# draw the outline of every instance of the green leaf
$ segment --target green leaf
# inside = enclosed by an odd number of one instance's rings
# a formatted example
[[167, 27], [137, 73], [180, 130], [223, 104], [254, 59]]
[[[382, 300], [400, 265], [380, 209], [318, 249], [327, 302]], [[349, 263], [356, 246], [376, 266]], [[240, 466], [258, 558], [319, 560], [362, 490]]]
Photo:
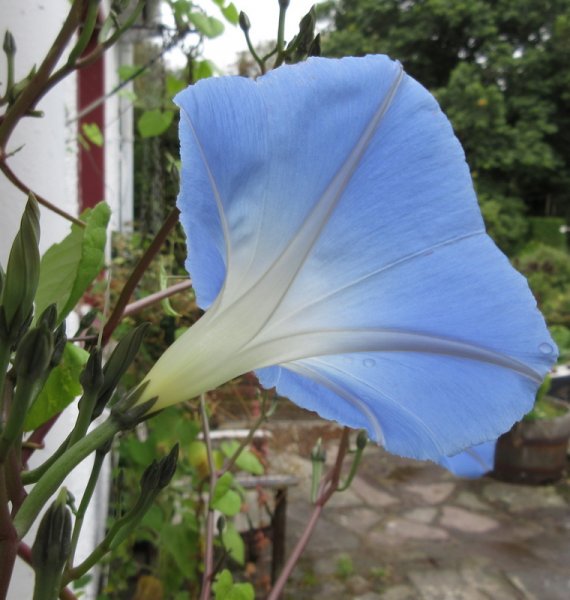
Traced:
[[239, 18], [239, 13], [237, 9], [233, 3], [230, 3], [228, 6], [221, 8], [223, 14], [227, 21], [234, 25], [238, 24]]
[[27, 414], [24, 427], [26, 431], [34, 430], [68, 406], [76, 397], [82, 393], [82, 389], [79, 383], [79, 376], [89, 356], [88, 352], [70, 343], [66, 343], [61, 362], [52, 370], [43, 389]]
[[98, 147], [102, 147], [104, 142], [104, 138], [102, 133], [97, 123], [84, 123], [82, 126], [82, 131], [85, 138], [94, 145]]
[[187, 87], [187, 83], [183, 80], [170, 73], [168, 73], [166, 77], [166, 92], [168, 97], [172, 97]]
[[140, 135], [144, 138], [154, 137], [160, 135], [166, 131], [172, 123], [174, 115], [174, 111], [162, 111], [157, 109], [145, 111], [138, 120], [137, 127]]
[[189, 564], [194, 556], [196, 555], [198, 543], [198, 536], [196, 531], [191, 531], [178, 525], [166, 524], [160, 531], [160, 541], [162, 546], [170, 555], [182, 573], [187, 573]]
[[106, 237], [106, 230], [110, 217], [110, 209], [107, 204], [101, 202], [92, 209], [88, 209], [80, 216], [87, 226], [83, 229], [74, 223], [71, 227], [71, 233], [61, 242], [50, 247], [41, 259], [39, 283], [35, 301], [37, 314], [41, 314], [49, 304], [56, 303], [58, 311], [58, 322], [62, 321], [72, 310], [91, 283], [100, 272], [104, 265]]
[[[243, 449], [237, 459], [235, 464], [240, 469], [254, 475], [262, 475], [264, 472], [264, 467], [254, 453], [247, 449]], [[227, 458], [231, 458], [239, 447], [239, 443], [235, 440], [222, 442], [220, 447], [222, 451]]]
[[134, 76], [140, 69], [140, 66], [130, 65], [123, 65], [118, 68], [118, 72], [119, 78], [123, 81], [127, 80]]
[[249, 583], [239, 583], [235, 584], [231, 573], [229, 570], [225, 569], [216, 576], [216, 580], [212, 586], [212, 589], [215, 595], [215, 600], [254, 600], [254, 587]]
[[204, 79], [210, 77], [214, 74], [214, 66], [212, 62], [208, 60], [202, 60], [195, 63], [193, 71], [193, 78], [195, 82], [201, 79]]
[[245, 562], [245, 545], [243, 539], [237, 530], [233, 522], [228, 521], [222, 533], [222, 541], [226, 549], [234, 561], [243, 566]]
[[225, 473], [217, 480], [212, 496], [211, 501], [212, 505], [218, 500], [224, 496], [233, 484], [234, 480], [233, 476], [229, 473]]
[[189, 20], [196, 28], [200, 32], [208, 38], [216, 38], [224, 32], [224, 26], [222, 22], [215, 18], [211, 17], [199, 12], [195, 12], [188, 15]]
[[232, 490], [228, 490], [223, 496], [212, 503], [213, 508], [217, 510], [226, 516], [231, 517], [237, 515], [240, 511], [242, 503], [240, 495], [236, 492]]

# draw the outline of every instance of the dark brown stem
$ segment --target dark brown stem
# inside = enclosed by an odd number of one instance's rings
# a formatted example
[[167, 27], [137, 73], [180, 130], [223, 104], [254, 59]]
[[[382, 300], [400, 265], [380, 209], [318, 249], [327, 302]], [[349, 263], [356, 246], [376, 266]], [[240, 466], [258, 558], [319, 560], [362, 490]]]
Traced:
[[341, 472], [344, 459], [348, 450], [349, 436], [350, 429], [345, 427], [342, 434], [334, 466], [327, 474], [323, 482], [319, 496], [316, 501], [314, 509], [301, 536], [286, 563], [267, 599], [268, 600], [278, 600], [282, 593], [285, 585], [308, 543], [325, 505], [337, 488], [340, 480]]
[[[29, 565], [33, 567], [31, 549], [28, 545], [23, 542], [20, 542], [17, 549], [17, 553], [20, 558]], [[77, 596], [73, 592], [67, 588], [62, 588], [59, 595], [60, 600], [77, 600]]]
[[34, 109], [37, 103], [50, 88], [46, 85], [52, 72], [79, 25], [85, 8], [84, 0], [75, 0], [53, 44], [44, 59], [35, 75], [6, 112], [0, 128], [0, 155], [3, 155], [8, 141], [14, 129], [21, 118], [30, 111]]
[[0, 600], [4, 600], [7, 595], [18, 547], [18, 537], [12, 522], [10, 513], [8, 492], [6, 484], [6, 465], [0, 465]]
[[38, 202], [38, 203], [71, 222], [81, 227], [85, 227], [86, 225], [83, 221], [64, 211], [46, 199], [31, 190], [25, 183], [21, 181], [4, 160], [0, 156], [0, 169], [11, 183], [27, 195], [33, 193]]
[[31, 456], [37, 447], [41, 447], [43, 444], [46, 436], [59, 418], [59, 412], [35, 430], [33, 432], [26, 441], [26, 446], [23, 447], [22, 452], [22, 465], [25, 467]]
[[162, 245], [176, 224], [180, 213], [178, 209], [174, 208], [168, 216], [161, 228], [139, 261], [129, 277], [109, 318], [103, 330], [102, 337], [102, 345], [105, 345], [118, 325], [122, 317], [130, 298], [139, 282], [155, 256], [159, 251]]
[[192, 288], [192, 281], [188, 279], [184, 281], [169, 287], [165, 289], [145, 297], [135, 302], [128, 304], [123, 311], [123, 316], [129, 316], [138, 312], [160, 301], [170, 297], [180, 292]]

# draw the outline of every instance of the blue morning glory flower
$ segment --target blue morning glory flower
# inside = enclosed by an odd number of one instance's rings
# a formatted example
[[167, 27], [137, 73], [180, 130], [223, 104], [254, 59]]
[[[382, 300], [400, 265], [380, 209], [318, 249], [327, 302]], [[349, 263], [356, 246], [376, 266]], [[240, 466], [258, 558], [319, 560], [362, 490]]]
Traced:
[[371, 437], [394, 453], [411, 457], [436, 459], [499, 436], [531, 408], [537, 387], [556, 359], [557, 351], [525, 281], [486, 234], [462, 148], [432, 95], [403, 72], [401, 65], [382, 55], [338, 60], [313, 58], [302, 64], [282, 67], [254, 81], [238, 77], [203, 80], [175, 97], [181, 109], [182, 185], [178, 203], [188, 239], [188, 266], [204, 316], [165, 353], [150, 372], [143, 400], [158, 395], [156, 409], [194, 397], [252, 369], [262, 384], [327, 418], [351, 427], [366, 429]]

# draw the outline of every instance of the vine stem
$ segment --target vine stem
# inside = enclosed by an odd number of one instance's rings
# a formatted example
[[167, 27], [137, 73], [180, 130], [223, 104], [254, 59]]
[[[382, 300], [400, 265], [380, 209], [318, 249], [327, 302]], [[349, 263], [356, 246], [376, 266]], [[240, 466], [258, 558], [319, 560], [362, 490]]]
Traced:
[[174, 208], [170, 213], [157, 234], [137, 264], [124, 286], [117, 302], [103, 329], [101, 343], [105, 345], [120, 321], [131, 296], [143, 275], [149, 266], [153, 258], [159, 251], [163, 243], [177, 223], [180, 212], [178, 208]]
[[90, 454], [120, 431], [120, 425], [111, 417], [66, 451], [46, 472], [36, 484], [21, 506], [13, 522], [15, 528], [20, 539], [25, 535], [47, 501], [55, 492], [69, 473]]
[[5, 599], [7, 595], [18, 546], [18, 537], [15, 529], [12, 523], [9, 507], [9, 500], [6, 481], [5, 465], [0, 465], [0, 599]]
[[206, 542], [202, 588], [200, 600], [208, 600], [210, 596], [212, 582], [212, 578], [214, 573], [213, 556], [214, 532], [214, 511], [211, 505], [211, 501], [216, 483], [216, 473], [212, 450], [209, 426], [205, 403], [205, 397], [203, 393], [200, 397], [200, 406], [204, 439], [206, 445], [208, 462], [210, 475], [210, 485], [208, 503], [208, 508], [206, 530]]
[[341, 471], [344, 459], [348, 450], [350, 428], [345, 427], [342, 434], [334, 466], [326, 475], [320, 488], [319, 496], [315, 502], [315, 506], [302, 534], [287, 561], [275, 584], [266, 600], [278, 600], [282, 593], [286, 583], [308, 543], [325, 505], [337, 489], [340, 479]]

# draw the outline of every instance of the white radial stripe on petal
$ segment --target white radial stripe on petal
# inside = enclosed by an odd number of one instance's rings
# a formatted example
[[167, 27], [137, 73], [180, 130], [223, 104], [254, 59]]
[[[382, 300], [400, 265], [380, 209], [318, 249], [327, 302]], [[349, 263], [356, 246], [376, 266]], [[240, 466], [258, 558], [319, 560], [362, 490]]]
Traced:
[[312, 379], [316, 383], [324, 387], [338, 396], [350, 404], [360, 412], [366, 419], [371, 426], [373, 433], [373, 439], [378, 443], [385, 447], [386, 441], [380, 424], [376, 416], [370, 409], [366, 403], [354, 394], [336, 384], [322, 375], [320, 372], [303, 364], [293, 363], [289, 363], [283, 366], [283, 367], [302, 376]]
[[537, 383], [542, 381], [543, 375], [525, 364], [504, 354], [467, 342], [445, 338], [426, 333], [386, 329], [350, 329], [322, 330], [296, 334], [284, 337], [263, 340], [263, 334], [241, 350], [244, 355], [251, 355], [248, 360], [255, 361], [266, 357], [263, 364], [279, 364], [316, 356], [337, 355], [358, 352], [409, 352], [442, 356], [449, 356], [494, 365], [517, 373]]
[[224, 205], [215, 179], [207, 159], [201, 142], [197, 134], [191, 118], [185, 110], [181, 108], [181, 113], [191, 131], [194, 138], [212, 189], [221, 223], [226, 249], [226, 273], [229, 269], [231, 260], [231, 249], [229, 227], [224, 210]]
[[486, 234], [485, 230], [482, 229], [460, 236], [448, 239], [404, 256], [388, 264], [382, 266], [359, 278], [329, 290], [324, 294], [316, 298], [312, 298], [306, 303], [300, 305], [293, 310], [283, 315], [267, 324], [266, 329], [277, 327], [285, 321], [306, 310], [311, 307], [331, 298], [380, 274], [387, 271], [398, 267], [414, 259], [450, 245], [456, 244], [468, 239]]
[[[372, 397], [376, 398], [387, 407], [389, 405], [404, 417], [403, 421], [408, 424], [413, 424], [417, 430], [422, 431], [432, 444], [436, 450], [436, 454], [440, 455], [444, 455], [444, 450], [438, 442], [435, 434], [431, 428], [416, 414], [388, 394], [370, 385], [368, 381], [356, 376], [353, 372], [344, 369], [337, 365], [332, 365], [324, 359], [314, 359], [312, 362], [320, 365], [329, 372], [336, 372], [344, 380], [355, 382], [362, 390], [369, 390]], [[378, 418], [374, 415], [376, 422]]]
[[[382, 119], [392, 103], [405, 73], [400, 66], [398, 74], [364, 131], [339, 170], [313, 208], [297, 234], [270, 267], [244, 295], [251, 294], [262, 297], [274, 297], [275, 301], [270, 310], [260, 319], [257, 331], [252, 331], [252, 337], [261, 329], [278, 307], [295, 277], [302, 267], [334, 210]], [[236, 303], [244, 297], [231, 300]]]

